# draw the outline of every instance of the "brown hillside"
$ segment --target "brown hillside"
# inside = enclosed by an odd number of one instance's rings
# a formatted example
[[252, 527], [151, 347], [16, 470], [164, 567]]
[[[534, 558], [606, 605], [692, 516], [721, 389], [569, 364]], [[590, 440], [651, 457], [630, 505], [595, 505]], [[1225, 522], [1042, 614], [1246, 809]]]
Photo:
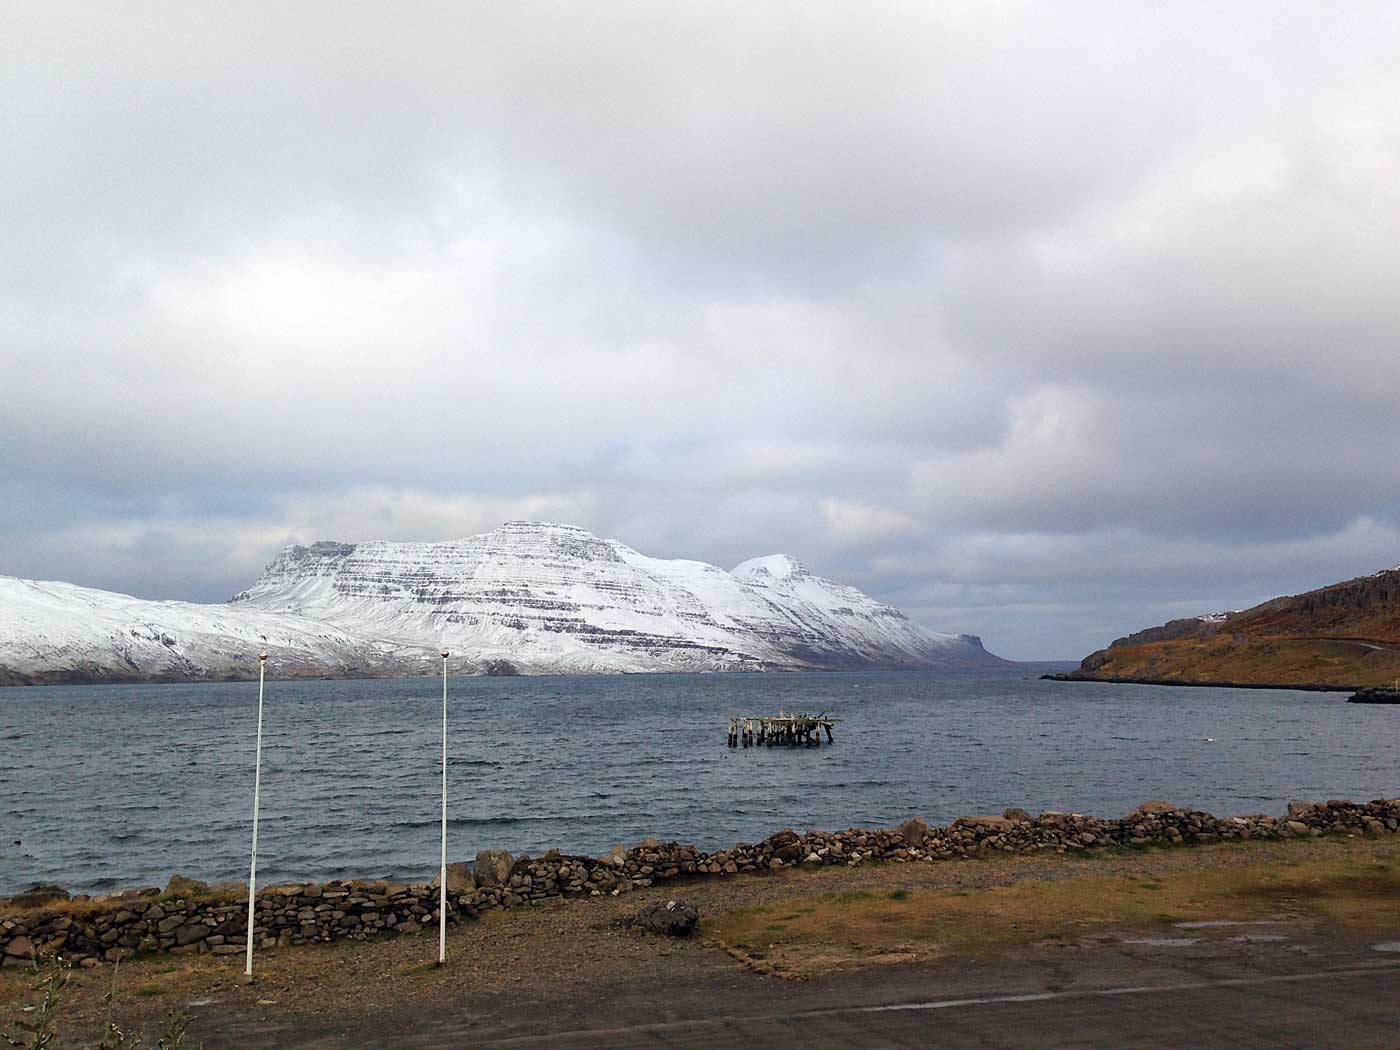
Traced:
[[1218, 620], [1177, 620], [1124, 637], [1086, 658], [1070, 677], [1097, 680], [1145, 680], [1171, 682], [1345, 687], [1390, 684], [1400, 678], [1400, 571], [1390, 570], [1297, 595], [1277, 598]]

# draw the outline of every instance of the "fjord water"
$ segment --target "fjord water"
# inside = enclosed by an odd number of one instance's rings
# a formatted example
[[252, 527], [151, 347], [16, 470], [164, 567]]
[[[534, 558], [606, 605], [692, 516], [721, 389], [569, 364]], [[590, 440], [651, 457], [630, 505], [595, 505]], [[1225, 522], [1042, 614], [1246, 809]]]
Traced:
[[[450, 724], [450, 856], [465, 859], [486, 847], [595, 853], [651, 835], [713, 848], [758, 839], [779, 829], [891, 825], [915, 814], [937, 822], [1014, 805], [1117, 816], [1154, 797], [1225, 813], [1280, 812], [1290, 798], [1370, 798], [1400, 794], [1400, 709], [1345, 704], [1345, 694], [1041, 682], [1039, 666], [1009, 671], [977, 674], [865, 673], [663, 675], [453, 679]], [[174, 871], [215, 882], [246, 877], [257, 683], [1, 688], [0, 895], [43, 881], [81, 892], [164, 882]], [[440, 682], [431, 678], [268, 683], [258, 872], [263, 882], [350, 876], [428, 879], [438, 863]], [[812, 749], [728, 749], [724, 735], [730, 714], [772, 714], [782, 707], [840, 717], [835, 745]]]

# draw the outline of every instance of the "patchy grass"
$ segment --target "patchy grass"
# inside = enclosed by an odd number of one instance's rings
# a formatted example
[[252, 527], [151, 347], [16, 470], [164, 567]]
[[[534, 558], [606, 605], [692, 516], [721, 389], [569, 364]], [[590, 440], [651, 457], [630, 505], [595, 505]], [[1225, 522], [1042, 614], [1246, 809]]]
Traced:
[[706, 921], [707, 934], [758, 970], [798, 978], [846, 967], [957, 956], [983, 960], [1038, 941], [1071, 942], [1102, 934], [1159, 933], [1179, 922], [1195, 920], [1248, 920], [1284, 916], [1344, 927], [1391, 931], [1400, 927], [1400, 864], [1340, 854], [1297, 862], [1245, 865], [1143, 879], [1133, 875], [1110, 878], [1082, 876], [1052, 880], [1028, 880], [980, 890], [898, 890], [879, 895], [866, 892], [834, 894], [738, 909]]
[[1241, 624], [1233, 627], [1230, 634], [1215, 634], [1204, 637], [1116, 646], [1106, 652], [1109, 660], [1093, 672], [1094, 677], [1160, 680], [1178, 682], [1226, 682], [1264, 684], [1331, 685], [1338, 688], [1362, 685], [1389, 686], [1400, 674], [1400, 652], [1393, 637], [1395, 626], [1392, 618], [1385, 622], [1369, 621], [1349, 625], [1344, 633], [1352, 637], [1293, 637], [1265, 634], [1235, 639], [1248, 626]]

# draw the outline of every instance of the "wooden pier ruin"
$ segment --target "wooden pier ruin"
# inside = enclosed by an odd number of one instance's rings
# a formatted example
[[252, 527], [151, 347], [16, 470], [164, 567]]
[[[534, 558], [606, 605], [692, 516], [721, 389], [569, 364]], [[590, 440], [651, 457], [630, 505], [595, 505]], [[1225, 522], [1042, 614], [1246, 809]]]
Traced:
[[780, 712], [777, 716], [743, 716], [731, 718], [728, 731], [728, 747], [794, 746], [821, 747], [821, 735], [824, 730], [828, 743], [834, 743], [832, 727], [839, 720], [828, 718], [824, 715], [788, 714]]

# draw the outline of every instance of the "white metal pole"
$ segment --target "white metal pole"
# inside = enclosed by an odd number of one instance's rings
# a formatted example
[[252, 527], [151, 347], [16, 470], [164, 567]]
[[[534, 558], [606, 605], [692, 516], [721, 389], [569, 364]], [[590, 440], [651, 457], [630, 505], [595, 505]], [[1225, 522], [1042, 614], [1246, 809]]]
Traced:
[[442, 757], [441, 787], [442, 795], [441, 830], [439, 932], [439, 965], [445, 964], [445, 947], [447, 916], [447, 809], [448, 803], [447, 780], [448, 745], [447, 726], [448, 704], [448, 651], [444, 648], [441, 652], [443, 673], [442, 728]]
[[260, 793], [260, 771], [265, 670], [268, 653], [262, 650], [259, 657], [259, 689], [255, 765], [255, 777], [248, 905], [245, 974], [250, 979], [253, 973], [253, 951], [255, 916], [255, 894]]

